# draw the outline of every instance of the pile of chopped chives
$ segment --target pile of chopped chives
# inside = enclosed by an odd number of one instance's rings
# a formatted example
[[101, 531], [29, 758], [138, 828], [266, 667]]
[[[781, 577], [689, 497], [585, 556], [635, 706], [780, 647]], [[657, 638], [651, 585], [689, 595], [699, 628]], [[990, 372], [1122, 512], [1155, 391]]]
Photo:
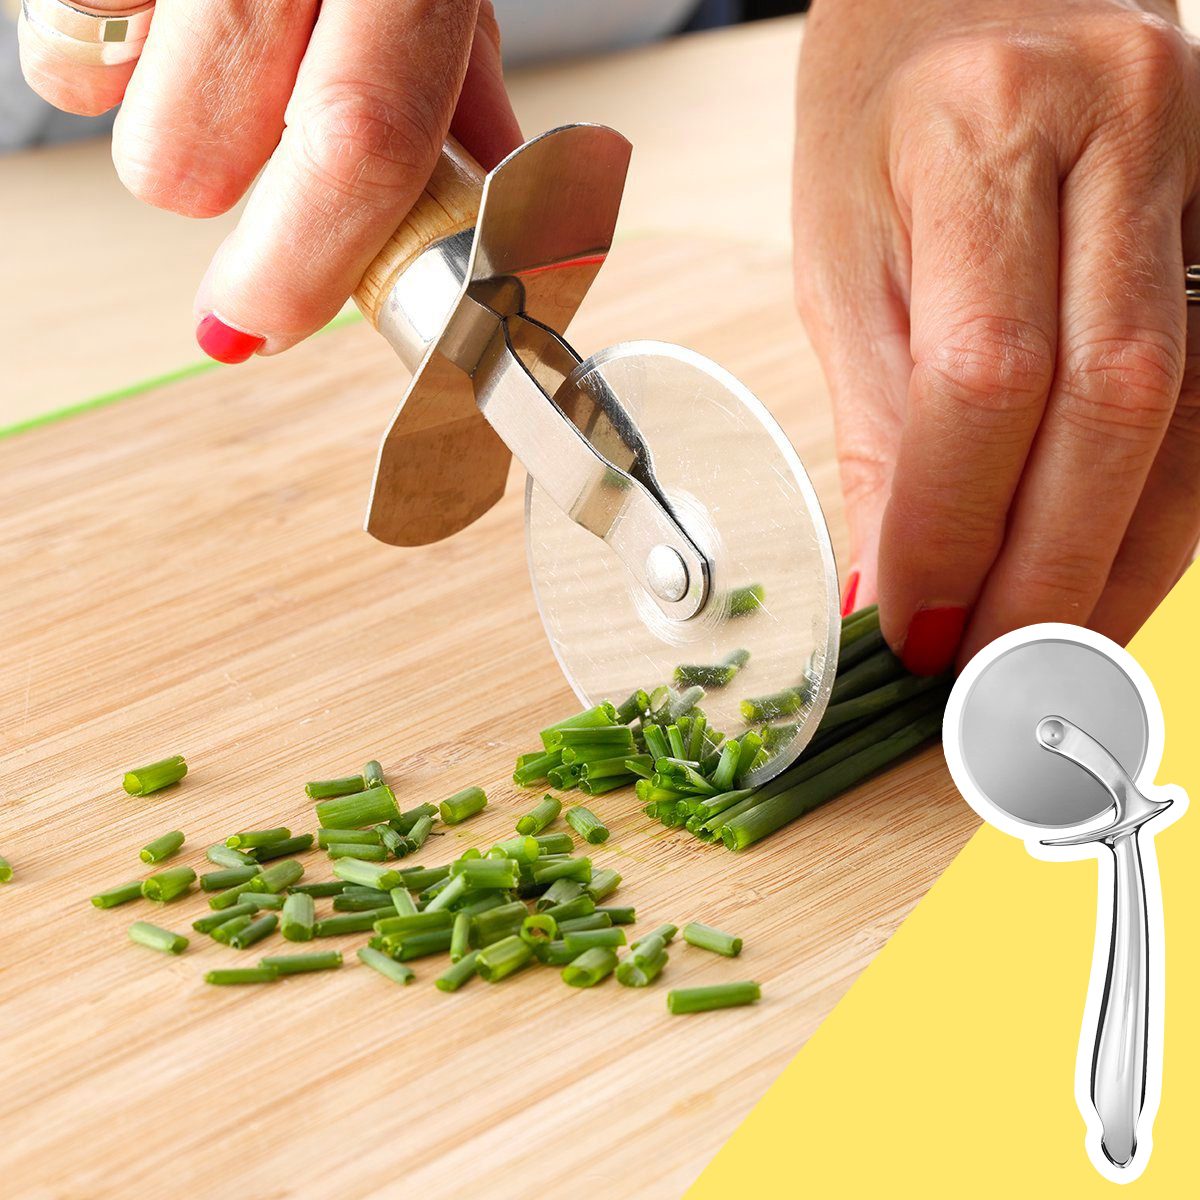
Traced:
[[[666, 924], [629, 944], [625, 929], [637, 921], [633, 906], [599, 904], [621, 885], [620, 873], [578, 854], [570, 832], [547, 830], [561, 815], [589, 849], [608, 839], [607, 825], [592, 811], [577, 805], [563, 815], [561, 803], [550, 796], [515, 822], [516, 833], [489, 846], [467, 848], [452, 862], [435, 868], [400, 866], [414, 836], [424, 844], [438, 815], [453, 825], [484, 809], [488, 800], [481, 788], [467, 788], [442, 803], [400, 813], [378, 763], [373, 761], [357, 776], [306, 785], [323, 821], [336, 803], [339, 825], [323, 824], [315, 838], [283, 826], [239, 830], [204, 852], [213, 869], [198, 878], [211, 910], [192, 922], [192, 928], [237, 954], [274, 936], [299, 943], [347, 934], [370, 934], [356, 958], [391, 982], [407, 985], [419, 975], [409, 963], [446, 955], [450, 963], [433, 980], [439, 991], [456, 992], [476, 976], [494, 984], [534, 965], [556, 968], [567, 986], [590, 989], [613, 975], [626, 988], [647, 987], [662, 974], [677, 927]], [[317, 950], [301, 954], [268, 954], [255, 965], [212, 969], [203, 976], [211, 986], [233, 986], [275, 982], [286, 976], [340, 968], [342, 952]], [[94, 907], [111, 908], [145, 898], [166, 903], [191, 892], [197, 873], [183, 864], [113, 887], [92, 897]], [[131, 941], [174, 956], [188, 949], [188, 937], [139, 920], [127, 930]], [[724, 953], [741, 939], [694, 922], [684, 928], [685, 941]], [[315, 845], [327, 853], [334, 880], [307, 883], [303, 864], [291, 855], [312, 851]], [[175, 854], [186, 843], [183, 831], [173, 831], [147, 844], [139, 856], [154, 864]], [[317, 901], [330, 900], [332, 912], [317, 913]]]
[[[746, 727], [735, 738], [713, 730], [699, 706], [707, 688], [730, 686], [750, 659], [741, 649], [714, 665], [684, 664], [676, 669], [673, 686], [636, 691], [618, 707], [606, 702], [542, 730], [540, 749], [517, 758], [513, 782], [530, 788], [548, 782], [562, 790], [576, 789], [593, 796], [632, 785], [648, 816], [734, 850], [742, 850], [854, 786], [937, 736], [950, 685], [948, 677], [927, 678], [910, 675], [884, 642], [875, 605], [843, 619], [836, 681], [818, 731], [795, 763], [764, 785], [746, 789], [739, 785], [795, 727], [787, 722], [809, 702], [808, 679], [780, 693], [743, 699], [739, 705]], [[602, 841], [608, 832], [586, 808], [568, 809], [567, 821], [590, 841]], [[764, 603], [762, 588], [756, 585], [730, 593], [730, 612], [748, 618]], [[522, 819], [527, 829], [536, 828], [545, 801]]]

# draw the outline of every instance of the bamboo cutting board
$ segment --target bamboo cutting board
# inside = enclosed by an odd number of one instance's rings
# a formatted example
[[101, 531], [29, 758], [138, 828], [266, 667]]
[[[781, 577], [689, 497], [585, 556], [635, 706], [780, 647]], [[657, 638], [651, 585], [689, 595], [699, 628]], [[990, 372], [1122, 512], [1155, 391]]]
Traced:
[[[418, 859], [432, 866], [506, 834], [534, 798], [510, 784], [513, 757], [536, 744], [536, 729], [576, 708], [542, 635], [524, 565], [520, 471], [499, 506], [457, 538], [413, 552], [387, 548], [359, 532], [377, 439], [406, 381], [389, 348], [363, 324], [326, 333], [281, 359], [213, 371], [0, 443], [0, 844], [18, 874], [0, 893], [0, 1177], [4, 1196], [124, 1198], [153, 1191], [199, 1197], [529, 1197], [544, 1193], [669, 1197], [683, 1192], [964, 842], [976, 822], [953, 791], [937, 751], [929, 751], [739, 856], [649, 823], [625, 792], [596, 799], [614, 834], [592, 857], [625, 877], [614, 903], [637, 905], [640, 928], [697, 918], [741, 933], [747, 948], [732, 962], [676, 943], [665, 976], [651, 989], [569, 989], [546, 967], [446, 996], [431, 985], [445, 957], [416, 963], [417, 982], [400, 989], [355, 962], [364, 934], [327, 941], [348, 954], [343, 970], [242, 990], [206, 987], [203, 972], [288, 949], [278, 936], [240, 955], [199, 935], [177, 960], [126, 943], [126, 926], [141, 917], [187, 933], [204, 899], [93, 911], [89, 894], [145, 872], [136, 852], [151, 836], [179, 827], [189, 838], [180, 860], [200, 867], [204, 847], [242, 826], [315, 827], [303, 781], [348, 772], [378, 756], [405, 807], [481, 783], [492, 801], [485, 814], [430, 841]], [[839, 542], [843, 541], [827, 408], [816, 365], [791, 310], [788, 264], [778, 252], [710, 242], [642, 241], [618, 245], [570, 333], [583, 354], [626, 336], [658, 337], [691, 345], [736, 372], [775, 411], [810, 467]], [[671, 1018], [664, 1007], [667, 987], [757, 978], [765, 999], [752, 1009]], [[123, 769], [178, 751], [192, 766], [185, 784], [153, 798], [128, 798], [119, 788]], [[310, 880], [330, 877], [323, 853], [304, 855]]]

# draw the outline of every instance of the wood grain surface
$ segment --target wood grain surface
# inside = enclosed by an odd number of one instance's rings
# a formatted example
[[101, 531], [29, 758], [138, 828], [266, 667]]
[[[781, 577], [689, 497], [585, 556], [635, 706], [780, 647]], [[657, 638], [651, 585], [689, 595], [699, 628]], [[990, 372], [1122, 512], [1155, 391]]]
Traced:
[[[625, 877], [615, 902], [637, 906], [640, 927], [699, 918], [742, 934], [747, 947], [736, 962], [677, 945], [657, 986], [574, 991], [545, 967], [445, 996], [431, 985], [444, 960], [418, 961], [412, 986], [395, 987], [352, 959], [363, 935], [331, 940], [349, 954], [343, 970], [244, 990], [207, 988], [202, 973], [286, 949], [278, 937], [240, 954], [198, 935], [179, 959], [128, 944], [126, 926], [142, 917], [185, 932], [206, 906], [197, 894], [161, 909], [142, 902], [104, 913], [87, 905], [90, 893], [144, 873], [136, 852], [151, 836], [180, 827], [189, 837], [180, 861], [200, 865], [204, 847], [241, 826], [315, 827], [302, 784], [379, 757], [406, 806], [480, 783], [492, 799], [486, 814], [432, 839], [419, 859], [431, 866], [506, 833], [532, 799], [509, 782], [514, 755], [534, 745], [535, 730], [573, 707], [543, 636], [525, 571], [518, 469], [502, 502], [459, 537], [415, 551], [388, 549], [360, 531], [376, 442], [406, 381], [392, 353], [365, 324], [325, 334], [283, 357], [216, 371], [0, 442], [0, 843], [17, 877], [0, 891], [0, 1191], [7, 1197], [383, 1197], [680, 1196], [963, 843], [976, 822], [954, 792], [937, 751], [929, 751], [740, 856], [649, 824], [625, 792], [596, 799], [614, 835], [593, 857]], [[730, 243], [636, 241], [617, 246], [571, 333], [583, 354], [624, 336], [660, 337], [694, 346], [739, 374], [777, 414], [813, 473], [839, 544], [843, 538], [824, 389], [791, 307], [785, 255]], [[759, 1007], [682, 1018], [666, 1014], [666, 988], [742, 978], [764, 984]], [[153, 798], [129, 798], [119, 788], [123, 769], [177, 751], [193, 768], [184, 785]], [[310, 879], [330, 877], [323, 854], [304, 855]]]

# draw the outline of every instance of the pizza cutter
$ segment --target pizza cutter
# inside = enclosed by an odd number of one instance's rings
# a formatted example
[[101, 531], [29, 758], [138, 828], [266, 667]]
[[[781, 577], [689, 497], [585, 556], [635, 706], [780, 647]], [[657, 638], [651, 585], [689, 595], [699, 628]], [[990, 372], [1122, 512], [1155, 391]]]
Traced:
[[1094, 1164], [1109, 1178], [1127, 1182], [1145, 1167], [1160, 1089], [1163, 999], [1163, 904], [1152, 835], [1183, 812], [1188, 799], [1182, 789], [1153, 786], [1163, 747], [1163, 716], [1149, 678], [1126, 651], [1102, 636], [1072, 625], [1045, 624], [1027, 627], [994, 641], [970, 662], [953, 688], [944, 720], [944, 746], [953, 779], [968, 802], [986, 821], [1025, 841], [1028, 852], [1045, 859], [1095, 857], [1100, 861], [1096, 943], [1077, 1066], [1076, 1097], [1088, 1127], [1088, 1150]]
[[450, 536], [477, 519], [501, 497], [513, 454], [528, 471], [525, 516], [528, 566], [546, 634], [568, 681], [586, 706], [671, 683], [676, 665], [744, 663], [728, 685], [710, 688], [701, 704], [712, 726], [732, 736], [741, 730], [740, 699], [796, 687], [803, 703], [748, 783], [769, 779], [795, 760], [817, 726], [834, 681], [839, 633], [838, 586], [828, 531], [811, 481], [786, 437], [753, 393], [720, 366], [690, 349], [653, 341], [626, 341], [581, 359], [563, 335], [610, 249], [630, 154], [630, 143], [608, 127], [574, 124], [530, 140], [485, 175], [458, 144], [448, 143], [425, 193], [369, 269], [355, 299], [414, 374], [381, 444], [365, 527], [390, 545], [418, 546]]

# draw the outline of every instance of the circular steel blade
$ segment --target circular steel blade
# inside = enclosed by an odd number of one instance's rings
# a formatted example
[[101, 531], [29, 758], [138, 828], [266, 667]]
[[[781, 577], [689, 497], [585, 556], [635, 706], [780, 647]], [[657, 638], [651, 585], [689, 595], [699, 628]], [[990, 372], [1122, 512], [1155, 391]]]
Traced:
[[1040, 828], [1058, 828], [1086, 823], [1114, 807], [1112, 797], [1104, 787], [1078, 765], [1040, 747], [1035, 733], [1042, 718], [1057, 714], [1075, 723], [1108, 749], [1134, 779], [1145, 761], [1149, 740], [1149, 723], [1142, 697], [1130, 676], [1097, 646], [1060, 636], [1019, 643], [995, 656], [977, 672], [969, 667], [956, 685], [947, 713], [946, 739], [957, 741], [957, 753], [947, 754], [961, 792], [985, 819], [992, 820], [987, 804], [1013, 820]]
[[[812, 484], [789, 441], [755, 396], [726, 371], [699, 354], [668, 344], [642, 341], [618, 344], [583, 361], [567, 383], [582, 388], [597, 373], [635, 422], [652, 455], [655, 477], [683, 527], [712, 563], [711, 588], [705, 607], [689, 621], [668, 619], [603, 541], [574, 523], [529, 479], [526, 496], [527, 554], [536, 598], [549, 641], [569, 682], [585, 706], [608, 700], [619, 705], [633, 690], [671, 684], [677, 664], [714, 665], [735, 650], [748, 650], [750, 660], [727, 687], [709, 688], [700, 704], [712, 727], [734, 737], [748, 729], [739, 709], [740, 700], [802, 686], [801, 708], [778, 721], [781, 732], [767, 760], [745, 780], [751, 785], [766, 781], [793, 762], [810, 739], [824, 711], [835, 675], [840, 627], [837, 576], [827, 528]], [[741, 616], [730, 613], [729, 593], [754, 583], [763, 587], [763, 604]]]

